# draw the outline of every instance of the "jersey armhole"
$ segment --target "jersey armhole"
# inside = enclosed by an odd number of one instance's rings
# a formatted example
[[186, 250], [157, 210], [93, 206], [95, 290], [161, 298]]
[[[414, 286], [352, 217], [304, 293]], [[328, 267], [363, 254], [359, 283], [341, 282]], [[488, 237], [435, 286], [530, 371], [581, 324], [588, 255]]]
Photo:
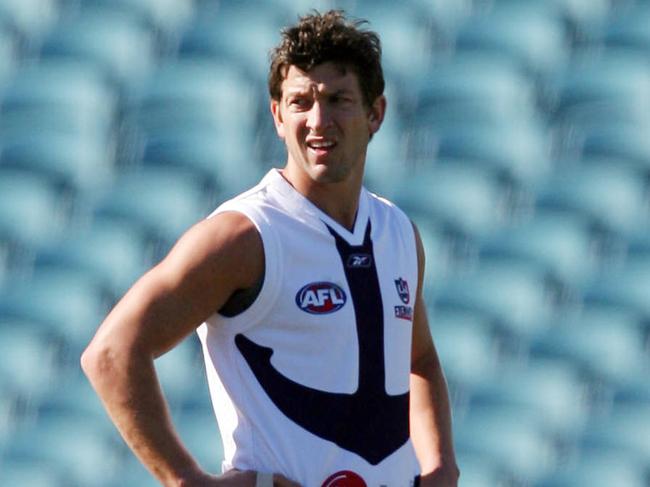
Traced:
[[244, 309], [232, 316], [216, 311], [214, 315], [208, 320], [208, 324], [219, 322], [228, 327], [235, 327], [238, 333], [251, 328], [258, 324], [271, 309], [280, 290], [280, 279], [283, 263], [277, 234], [263, 213], [256, 208], [246, 204], [242, 201], [236, 201], [235, 205], [224, 205], [214, 212], [211, 216], [227, 212], [237, 212], [248, 218], [256, 228], [262, 241], [264, 256], [264, 272], [259, 291], [250, 304]]

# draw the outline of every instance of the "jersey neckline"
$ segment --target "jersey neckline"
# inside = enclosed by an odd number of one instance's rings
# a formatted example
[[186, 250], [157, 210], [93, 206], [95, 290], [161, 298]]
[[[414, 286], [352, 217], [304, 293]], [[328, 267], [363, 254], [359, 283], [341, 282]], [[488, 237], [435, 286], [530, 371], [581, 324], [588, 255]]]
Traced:
[[335, 220], [319, 208], [306, 197], [295, 189], [282, 175], [278, 168], [272, 168], [266, 176], [273, 183], [275, 188], [306, 212], [318, 220], [322, 225], [323, 230], [329, 234], [326, 225], [334, 230], [351, 245], [361, 245], [364, 240], [364, 236], [368, 220], [368, 196], [367, 191], [363, 186], [361, 189], [357, 213], [352, 231], [342, 225]]

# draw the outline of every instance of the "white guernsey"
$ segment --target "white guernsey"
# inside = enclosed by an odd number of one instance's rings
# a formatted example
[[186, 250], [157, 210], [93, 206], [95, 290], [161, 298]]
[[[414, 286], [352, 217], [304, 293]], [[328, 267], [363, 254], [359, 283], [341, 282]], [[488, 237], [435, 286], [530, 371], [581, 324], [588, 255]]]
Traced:
[[214, 214], [231, 211], [243, 213], [254, 223], [262, 238], [265, 257], [265, 278], [258, 296], [248, 308], [232, 317], [216, 313], [197, 330], [203, 344], [212, 399], [224, 444], [224, 471], [234, 469], [279, 472], [305, 486], [339, 485], [336, 479], [344, 479], [351, 486], [411, 486], [420, 469], [409, 437], [409, 377], [411, 369], [412, 311], [417, 290], [418, 268], [414, 231], [408, 218], [395, 206], [363, 189], [354, 226], [351, 232], [334, 221], [293, 188], [277, 170], [271, 170], [258, 186], [219, 207]]

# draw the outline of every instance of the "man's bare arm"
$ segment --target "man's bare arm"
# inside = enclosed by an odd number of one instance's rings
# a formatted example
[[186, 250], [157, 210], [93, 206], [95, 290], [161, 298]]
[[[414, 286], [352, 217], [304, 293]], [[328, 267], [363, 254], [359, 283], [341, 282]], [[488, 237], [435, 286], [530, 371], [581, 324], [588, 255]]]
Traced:
[[82, 367], [124, 439], [140, 460], [164, 486], [245, 485], [251, 481], [242, 475], [243, 484], [230, 474], [221, 481], [203, 472], [177, 436], [155, 372], [154, 359], [172, 348], [222, 306], [235, 290], [253, 287], [263, 275], [264, 255], [261, 239], [251, 221], [239, 213], [224, 213], [197, 224], [182, 237], [163, 261], [143, 276], [127, 293], [105, 319], [81, 358]]
[[453, 487], [457, 485], [459, 474], [455, 456], [452, 437], [451, 410], [447, 386], [435, 347], [431, 335], [422, 290], [425, 265], [425, 256], [419, 233], [414, 225], [417, 243], [419, 282], [414, 313], [410, 389], [410, 429], [411, 437], [422, 471], [422, 486]]

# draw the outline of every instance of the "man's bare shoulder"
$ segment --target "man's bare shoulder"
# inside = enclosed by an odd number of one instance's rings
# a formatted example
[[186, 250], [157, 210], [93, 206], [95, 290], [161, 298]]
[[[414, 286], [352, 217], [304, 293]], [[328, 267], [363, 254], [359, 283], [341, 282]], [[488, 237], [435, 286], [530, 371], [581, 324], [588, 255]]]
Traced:
[[172, 269], [183, 269], [188, 272], [201, 268], [200, 274], [209, 277], [219, 276], [222, 280], [226, 275], [237, 288], [244, 288], [255, 285], [264, 271], [264, 251], [261, 237], [254, 223], [242, 213], [230, 211], [214, 215], [196, 224], [181, 237], [162, 264]]

